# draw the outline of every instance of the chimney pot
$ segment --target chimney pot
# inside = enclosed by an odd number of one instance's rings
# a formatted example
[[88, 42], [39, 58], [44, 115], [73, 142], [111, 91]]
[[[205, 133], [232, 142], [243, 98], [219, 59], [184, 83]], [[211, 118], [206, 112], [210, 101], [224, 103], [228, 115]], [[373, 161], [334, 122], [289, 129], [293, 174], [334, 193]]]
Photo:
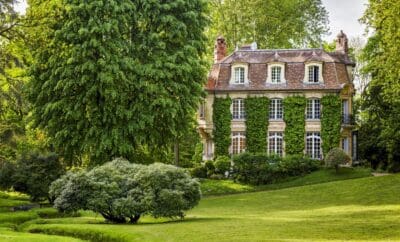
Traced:
[[219, 36], [216, 40], [214, 48], [214, 63], [218, 63], [219, 62], [223, 59], [225, 58], [227, 50], [225, 38], [223, 36]]

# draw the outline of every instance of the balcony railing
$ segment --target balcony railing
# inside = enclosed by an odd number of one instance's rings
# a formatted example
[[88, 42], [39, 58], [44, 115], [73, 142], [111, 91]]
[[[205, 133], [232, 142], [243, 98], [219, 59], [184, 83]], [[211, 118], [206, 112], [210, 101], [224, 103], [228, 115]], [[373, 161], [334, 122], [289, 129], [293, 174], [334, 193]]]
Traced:
[[342, 115], [342, 124], [347, 125], [355, 125], [355, 119], [353, 115], [349, 114], [346, 114]]

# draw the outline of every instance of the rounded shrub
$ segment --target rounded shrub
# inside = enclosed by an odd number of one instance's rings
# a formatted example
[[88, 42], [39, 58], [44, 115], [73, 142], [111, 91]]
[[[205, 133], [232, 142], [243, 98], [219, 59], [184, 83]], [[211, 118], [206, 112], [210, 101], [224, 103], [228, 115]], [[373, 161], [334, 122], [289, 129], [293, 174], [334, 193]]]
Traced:
[[192, 177], [201, 178], [207, 178], [207, 169], [203, 166], [199, 166], [195, 167], [191, 169], [190, 168], [190, 173]]
[[230, 171], [231, 165], [231, 159], [229, 157], [225, 156], [218, 156], [215, 160], [214, 164], [216, 173], [224, 175], [225, 173]]
[[101, 214], [106, 220], [118, 223], [122, 223], [129, 219], [131, 223], [136, 223], [142, 215], [147, 214], [156, 217], [184, 217], [184, 211], [188, 210], [198, 204], [201, 195], [199, 183], [188, 175], [182, 168], [158, 163], [147, 166], [134, 164], [122, 159], [117, 159], [113, 161], [85, 172], [69, 173], [53, 183], [50, 190], [50, 194], [55, 198], [54, 205], [59, 211], [66, 212], [75, 212], [81, 209], [86, 210], [90, 210]]
[[206, 168], [207, 172], [207, 177], [209, 177], [214, 174], [215, 174], [215, 169], [214, 162], [211, 160], [207, 160], [206, 162], [205, 160], [204, 167]]
[[338, 148], [334, 148], [329, 151], [324, 160], [325, 161], [325, 165], [326, 167], [335, 168], [336, 170], [338, 173], [339, 165], [348, 163], [351, 159], [342, 149]]

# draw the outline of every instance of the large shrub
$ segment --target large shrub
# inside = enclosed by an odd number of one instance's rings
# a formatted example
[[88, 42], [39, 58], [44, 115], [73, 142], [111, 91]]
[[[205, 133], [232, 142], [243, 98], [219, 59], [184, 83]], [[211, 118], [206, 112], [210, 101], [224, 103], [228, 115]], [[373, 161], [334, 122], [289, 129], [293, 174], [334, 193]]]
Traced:
[[30, 195], [32, 201], [40, 201], [46, 199], [52, 200], [49, 196], [49, 188], [50, 184], [61, 176], [65, 173], [65, 171], [60, 161], [58, 156], [55, 154], [41, 155], [36, 153], [32, 153], [24, 156], [17, 161], [12, 179], [13, 188], [17, 191], [25, 193]]
[[214, 164], [216, 173], [224, 175], [226, 172], [230, 171], [231, 165], [231, 159], [229, 157], [225, 156], [218, 156], [215, 160]]
[[15, 173], [16, 166], [15, 163], [5, 160], [0, 159], [0, 189], [4, 190], [8, 190], [9, 189], [13, 186], [13, 182], [12, 178]]
[[168, 165], [158, 163], [147, 166], [134, 164], [122, 159], [115, 160], [95, 168], [88, 172], [70, 173], [53, 183], [51, 187], [51, 195], [56, 197], [54, 204], [58, 210], [66, 212], [72, 212], [80, 209], [89, 210], [100, 213], [106, 220], [119, 223], [125, 222], [128, 217], [132, 223], [136, 223], [141, 216], [147, 214], [157, 217], [184, 217], [184, 211], [188, 210], [197, 205], [201, 195], [199, 183], [191, 178], [183, 169]]
[[325, 163], [326, 167], [335, 168], [336, 170], [338, 173], [339, 165], [348, 163], [351, 159], [342, 149], [338, 148], [332, 148], [328, 153], [325, 158]]
[[299, 176], [307, 174], [314, 170], [318, 169], [318, 161], [298, 155], [282, 158], [277, 156], [272, 156], [262, 153], [255, 154], [249, 153], [243, 153], [233, 158], [234, 167], [233, 165], [233, 177], [236, 181], [258, 185], [271, 183], [293, 176]]

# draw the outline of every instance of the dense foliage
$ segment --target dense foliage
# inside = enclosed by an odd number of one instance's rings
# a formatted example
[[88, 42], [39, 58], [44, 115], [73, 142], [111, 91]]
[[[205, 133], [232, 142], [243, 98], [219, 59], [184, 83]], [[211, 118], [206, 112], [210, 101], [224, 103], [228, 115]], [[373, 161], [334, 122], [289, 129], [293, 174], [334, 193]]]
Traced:
[[293, 176], [301, 176], [318, 169], [320, 162], [300, 155], [288, 156], [283, 158], [276, 156], [270, 156], [264, 153], [255, 154], [246, 152], [233, 157], [233, 177], [236, 181], [258, 185], [271, 183]]
[[325, 162], [326, 167], [335, 168], [338, 173], [339, 165], [343, 165], [349, 163], [351, 159], [341, 148], [336, 147], [336, 148], [331, 149], [326, 155], [324, 160]]
[[231, 165], [231, 161], [230, 157], [224, 156], [220, 156], [215, 159], [214, 164], [216, 173], [224, 175], [225, 173], [230, 171]]
[[222, 155], [229, 156], [229, 149], [231, 142], [231, 123], [232, 115], [230, 110], [231, 104], [231, 98], [227, 97], [228, 98], [215, 98], [213, 105], [213, 123], [214, 125], [213, 136], [215, 147], [215, 156], [220, 156]]
[[324, 95], [321, 100], [322, 107], [321, 124], [321, 137], [323, 141], [322, 144], [323, 154], [326, 154], [332, 149], [339, 146], [340, 139], [341, 119], [341, 101], [339, 95]]
[[286, 125], [285, 132], [285, 150], [286, 154], [292, 155], [297, 154], [303, 154], [305, 146], [304, 140], [305, 132], [305, 118], [306, 98], [302, 96], [291, 96], [284, 99], [283, 102], [285, 109], [284, 116], [284, 120]]
[[174, 166], [157, 163], [147, 166], [129, 163], [128, 161], [121, 159], [117, 159], [86, 172], [73, 173], [69, 173], [53, 183], [50, 192], [51, 196], [56, 198], [54, 204], [57, 209], [64, 212], [72, 212], [80, 209], [89, 210], [100, 213], [107, 220], [119, 223], [125, 222], [128, 217], [132, 223], [136, 223], [141, 216], [146, 214], [155, 217], [184, 217], [184, 211], [191, 209], [198, 204], [201, 195], [199, 183], [193, 179], [183, 170]]
[[363, 51], [362, 59], [366, 64], [363, 69], [364, 73], [369, 74], [371, 79], [362, 96], [362, 115], [360, 131], [360, 137], [366, 137], [360, 143], [360, 157], [373, 161], [375, 167], [377, 162], [388, 163], [390, 171], [400, 171], [400, 121], [400, 98], [400, 69], [397, 67], [400, 62], [400, 32], [398, 31], [400, 27], [400, 20], [397, 15], [400, 9], [400, 2], [392, 0], [369, 0], [369, 4], [362, 20], [373, 33]]
[[228, 42], [229, 48], [233, 50], [235, 46], [256, 41], [261, 48], [288, 48], [308, 46], [311, 47], [319, 47], [322, 35], [327, 33], [328, 14], [320, 0], [300, 0], [296, 1], [288, 0], [252, 0], [248, 1], [242, 0], [211, 0], [210, 4], [212, 24], [208, 32], [209, 38], [214, 40], [216, 36], [220, 34], [225, 36]]
[[261, 152], [265, 152], [267, 145], [267, 135], [268, 129], [269, 99], [266, 97], [248, 97], [245, 102], [246, 118], [245, 125], [246, 123], [246, 151], [254, 153]]
[[4, 161], [0, 163], [0, 187], [3, 189], [10, 189], [30, 195], [31, 201], [41, 201], [48, 199], [51, 203], [52, 199], [49, 195], [49, 188], [50, 184], [64, 174], [64, 168], [58, 156], [54, 154], [42, 155], [35, 153], [30, 153], [32, 154], [24, 155], [15, 162]]
[[[205, 4], [202, 0], [190, 1], [172, 1], [156, 3], [147, 0], [137, 1], [110, 1], [100, 0], [83, 3], [70, 0], [65, 0], [62, 5], [61, 18], [51, 26], [43, 48], [35, 49], [30, 90], [30, 99], [33, 104], [33, 113], [37, 126], [45, 129], [55, 147], [65, 156], [74, 157], [88, 157], [92, 165], [103, 162], [117, 156], [132, 157], [135, 147], [143, 144], [164, 147], [178, 141], [188, 126], [202, 95], [202, 85], [205, 73], [201, 56], [205, 50], [203, 30], [207, 22], [205, 15]], [[51, 14], [54, 9], [47, 9]]]

